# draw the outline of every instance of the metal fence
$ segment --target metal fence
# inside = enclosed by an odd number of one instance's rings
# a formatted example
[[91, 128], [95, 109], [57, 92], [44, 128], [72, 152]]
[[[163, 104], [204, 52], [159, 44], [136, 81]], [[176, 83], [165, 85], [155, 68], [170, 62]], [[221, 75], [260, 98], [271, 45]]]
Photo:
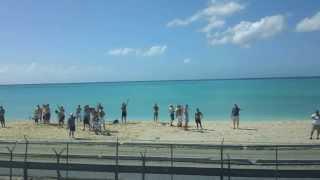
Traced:
[[244, 177], [248, 178], [252, 177], [259, 178], [320, 178], [320, 145], [236, 145], [224, 144], [223, 141], [218, 144], [182, 144], [133, 142], [129, 143], [120, 143], [119, 141], [109, 142], [95, 142], [77, 141], [63, 142], [29, 141], [26, 137], [24, 141], [0, 141], [0, 176], [9, 179], [18, 178], [27, 179], [33, 177], [48, 179], [93, 179], [92, 176], [96, 179], [154, 179], [149, 176], [154, 175], [166, 177], [161, 179], [176, 179], [179, 175], [204, 177], [222, 179], [234, 179]]

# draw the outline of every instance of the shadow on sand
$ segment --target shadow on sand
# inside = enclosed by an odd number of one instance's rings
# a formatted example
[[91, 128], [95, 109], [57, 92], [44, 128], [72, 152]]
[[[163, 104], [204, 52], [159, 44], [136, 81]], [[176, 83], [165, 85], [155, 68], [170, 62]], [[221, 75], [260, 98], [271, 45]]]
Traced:
[[238, 128], [238, 130], [242, 130], [251, 131], [258, 131], [258, 129], [252, 128]]

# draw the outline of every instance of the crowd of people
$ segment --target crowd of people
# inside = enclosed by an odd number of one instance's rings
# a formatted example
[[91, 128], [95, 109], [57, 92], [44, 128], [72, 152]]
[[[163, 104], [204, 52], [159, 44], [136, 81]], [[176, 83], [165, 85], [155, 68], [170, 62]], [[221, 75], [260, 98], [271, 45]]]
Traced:
[[[99, 103], [96, 108], [94, 107], [90, 107], [89, 105], [85, 105], [82, 111], [81, 105], [78, 105], [76, 109], [75, 114], [74, 113], [70, 113], [67, 123], [67, 127], [69, 130], [69, 136], [74, 137], [74, 133], [76, 129], [76, 122], [78, 123], [82, 122], [83, 124], [83, 130], [89, 129], [87, 130], [93, 131], [97, 134], [102, 133], [102, 129], [105, 130], [105, 120], [104, 120], [106, 113], [105, 115], [104, 107]], [[45, 104], [41, 106], [39, 105], [36, 106], [32, 119], [34, 120], [36, 124], [40, 123], [49, 124], [51, 119], [51, 113], [50, 106], [49, 104]], [[54, 112], [56, 113], [58, 121], [58, 125], [59, 127], [63, 127], [65, 123], [66, 115], [65, 109], [64, 106], [57, 106], [57, 108]]]
[[[70, 113], [67, 123], [67, 127], [69, 130], [69, 136], [74, 137], [74, 133], [76, 129], [76, 123], [83, 122], [83, 130], [89, 129], [87, 130], [93, 131], [97, 134], [102, 133], [102, 130], [106, 130], [106, 125], [105, 118], [106, 114], [103, 107], [100, 103], [95, 107], [90, 107], [89, 105], [85, 105], [82, 110], [81, 104], [76, 107], [75, 113]], [[176, 120], [177, 127], [184, 127], [187, 131], [189, 120], [189, 108], [188, 104], [184, 105], [175, 105], [170, 104], [168, 108], [170, 123], [169, 121], [170, 126], [173, 126], [173, 122]], [[36, 107], [32, 118], [36, 124], [40, 123], [49, 124], [51, 119], [51, 110], [49, 104], [43, 104], [42, 106], [38, 105]], [[315, 131], [317, 131], [317, 139], [319, 139], [320, 133], [320, 113], [318, 110], [311, 116], [312, 122], [312, 126], [310, 136], [311, 140]], [[239, 129], [240, 112], [241, 108], [235, 103], [231, 111], [231, 118], [233, 125], [233, 129]], [[66, 112], [64, 106], [57, 106], [57, 108], [54, 112], [56, 113], [58, 121], [58, 126], [63, 127], [65, 123]], [[203, 113], [196, 107], [194, 118], [197, 129], [203, 128], [202, 123]], [[121, 122], [125, 124], [127, 123], [128, 105], [128, 101], [122, 103], [121, 108]], [[159, 105], [156, 102], [153, 107], [153, 118], [154, 122], [158, 122], [160, 109]], [[5, 115], [6, 111], [3, 106], [0, 106], [0, 119], [1, 127], [4, 128], [6, 127], [5, 122]], [[111, 123], [119, 123], [119, 120], [115, 120]]]
[[[95, 132], [98, 134], [102, 132], [102, 129], [106, 130], [105, 114], [104, 108], [101, 103], [98, 103], [96, 107], [91, 107], [88, 105], [83, 106], [83, 109], [80, 104], [75, 108], [75, 113], [71, 113], [68, 118], [67, 126], [70, 131], [70, 136], [74, 135], [75, 128], [75, 124], [81, 122], [83, 123], [83, 130], [87, 129]], [[184, 106], [179, 104], [175, 106], [170, 104], [168, 109], [169, 113], [170, 123], [169, 121], [170, 126], [173, 126], [173, 122], [176, 120], [177, 127], [183, 127], [188, 130], [189, 118], [189, 108], [188, 104], [184, 105]], [[49, 104], [44, 104], [41, 106], [37, 105], [34, 111], [32, 119], [34, 120], [36, 124], [41, 123], [45, 124], [49, 124], [51, 119], [51, 109]], [[66, 116], [66, 112], [64, 106], [59, 106], [53, 111], [56, 113], [59, 127], [63, 127], [65, 123]], [[239, 116], [240, 108], [236, 105], [232, 110], [231, 117], [233, 121], [234, 128], [239, 126]], [[121, 103], [121, 123], [126, 124], [128, 111], [127, 109], [129, 101]], [[202, 128], [202, 123], [203, 113], [196, 107], [194, 118], [197, 129]], [[153, 107], [153, 118], [154, 122], [159, 122], [159, 115], [160, 107], [156, 102]], [[0, 105], [0, 118], [1, 126], [5, 128], [5, 109]], [[114, 120], [113, 123], [119, 123], [119, 120]]]
[[[173, 106], [175, 105], [170, 104], [169, 107], [170, 125], [171, 126], [173, 126], [173, 123], [176, 118], [177, 122], [177, 127], [183, 127], [186, 129], [188, 129], [189, 119], [189, 107], [187, 103], [185, 106], [181, 105], [176, 105], [176, 107]], [[197, 129], [199, 129], [199, 126], [202, 130], [202, 125], [201, 120], [203, 117], [203, 115], [201, 111], [197, 107], [195, 114], [195, 121]]]

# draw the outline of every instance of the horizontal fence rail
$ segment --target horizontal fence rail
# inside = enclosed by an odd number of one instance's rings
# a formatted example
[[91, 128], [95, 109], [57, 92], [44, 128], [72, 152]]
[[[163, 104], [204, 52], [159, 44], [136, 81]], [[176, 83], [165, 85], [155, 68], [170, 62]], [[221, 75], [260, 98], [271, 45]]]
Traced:
[[[14, 173], [11, 169], [22, 169], [24, 179], [30, 178], [29, 170], [41, 170], [56, 171], [56, 175], [57, 179], [68, 179], [69, 175], [69, 171], [114, 173], [114, 179], [118, 180], [121, 173], [130, 173], [141, 174], [143, 179], [145, 179], [145, 174], [186, 175], [213, 176], [227, 177], [286, 178], [320, 178], [320, 144], [296, 144], [280, 144], [276, 145], [262, 144], [224, 144], [223, 140], [220, 144], [162, 143], [156, 142], [123, 142], [115, 141], [103, 142], [81, 141], [42, 141], [28, 140], [26, 136], [25, 140], [15, 141], [0, 141], [0, 168], [9, 168], [8, 174], [11, 180]], [[4, 174], [2, 170], [0, 174]]]
[[[152, 166], [144, 166], [146, 167], [138, 166], [127, 166], [121, 165], [117, 168], [119, 173], [139, 173], [143, 172], [149, 174], [163, 174], [186, 175], [190, 175], [213, 176], [220, 176], [223, 170], [224, 176], [241, 177], [275, 177], [275, 175], [281, 178], [320, 178], [320, 170], [278, 170], [280, 171], [272, 170], [250, 169], [233, 169], [229, 170], [225, 169], [221, 170], [220, 168], [206, 168], [184, 167], [174, 167]], [[28, 169], [51, 170], [56, 170], [57, 168], [62, 171], [67, 171], [65, 170], [74, 171], [78, 171], [101, 172], [114, 172], [117, 166], [113, 165], [103, 165], [81, 164], [60, 164], [58, 165], [55, 163], [28, 162]], [[11, 163], [4, 161], [0, 161], [0, 166], [8, 168], [24, 168], [25, 166], [24, 162], [18, 162], [14, 161]]]

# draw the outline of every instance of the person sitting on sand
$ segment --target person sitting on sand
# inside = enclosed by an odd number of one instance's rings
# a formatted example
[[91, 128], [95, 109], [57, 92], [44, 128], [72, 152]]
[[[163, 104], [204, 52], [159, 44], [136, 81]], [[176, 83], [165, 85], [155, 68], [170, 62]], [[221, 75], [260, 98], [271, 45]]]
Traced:
[[203, 117], [202, 111], [201, 113], [198, 107], [196, 110], [195, 116], [195, 120], [197, 128], [198, 129], [200, 125], [201, 129], [204, 129], [202, 127], [201, 120]]
[[1, 127], [4, 128], [5, 128], [5, 110], [2, 105], [1, 107], [0, 105], [0, 119]]
[[173, 126], [173, 124], [175, 113], [175, 109], [173, 105], [171, 103], [169, 106], [170, 121], [170, 126]]
[[158, 120], [159, 111], [159, 107], [156, 102], [153, 107], [154, 115], [154, 122], [157, 122]]
[[239, 119], [240, 114], [240, 110], [242, 110], [237, 106], [239, 105], [235, 104], [234, 105], [233, 109], [232, 107], [231, 118], [233, 122], [233, 129], [237, 128], [238, 130], [239, 126], [239, 122], [240, 118]]
[[122, 123], [125, 122], [123, 123], [127, 123], [127, 104], [124, 102], [123, 101], [121, 108], [122, 114], [121, 115], [121, 119]]
[[184, 110], [184, 114], [185, 124], [184, 127], [186, 131], [188, 129], [189, 117], [189, 111], [188, 104], [186, 104]]
[[80, 105], [78, 105], [76, 109], [76, 118], [77, 122], [81, 121], [80, 122], [82, 121], [81, 114], [82, 109]]
[[85, 130], [85, 128], [87, 125], [89, 130], [90, 128], [90, 112], [91, 114], [90, 109], [90, 108], [87, 104], [85, 107], [84, 105], [84, 112], [83, 116], [84, 114], [83, 121], [83, 130]]
[[65, 118], [65, 111], [63, 106], [58, 107], [58, 110], [54, 111], [57, 113], [58, 117], [58, 125], [61, 127], [63, 127], [64, 122]]
[[71, 113], [69, 118], [68, 121], [69, 136], [70, 137], [74, 138], [74, 133], [76, 129], [75, 121], [76, 117], [72, 114], [74, 113]]
[[314, 114], [313, 113], [311, 117], [312, 121], [312, 127], [310, 137], [311, 140], [313, 138], [313, 134], [316, 129], [317, 133], [317, 139], [319, 139], [320, 131], [320, 114], [318, 109]]

